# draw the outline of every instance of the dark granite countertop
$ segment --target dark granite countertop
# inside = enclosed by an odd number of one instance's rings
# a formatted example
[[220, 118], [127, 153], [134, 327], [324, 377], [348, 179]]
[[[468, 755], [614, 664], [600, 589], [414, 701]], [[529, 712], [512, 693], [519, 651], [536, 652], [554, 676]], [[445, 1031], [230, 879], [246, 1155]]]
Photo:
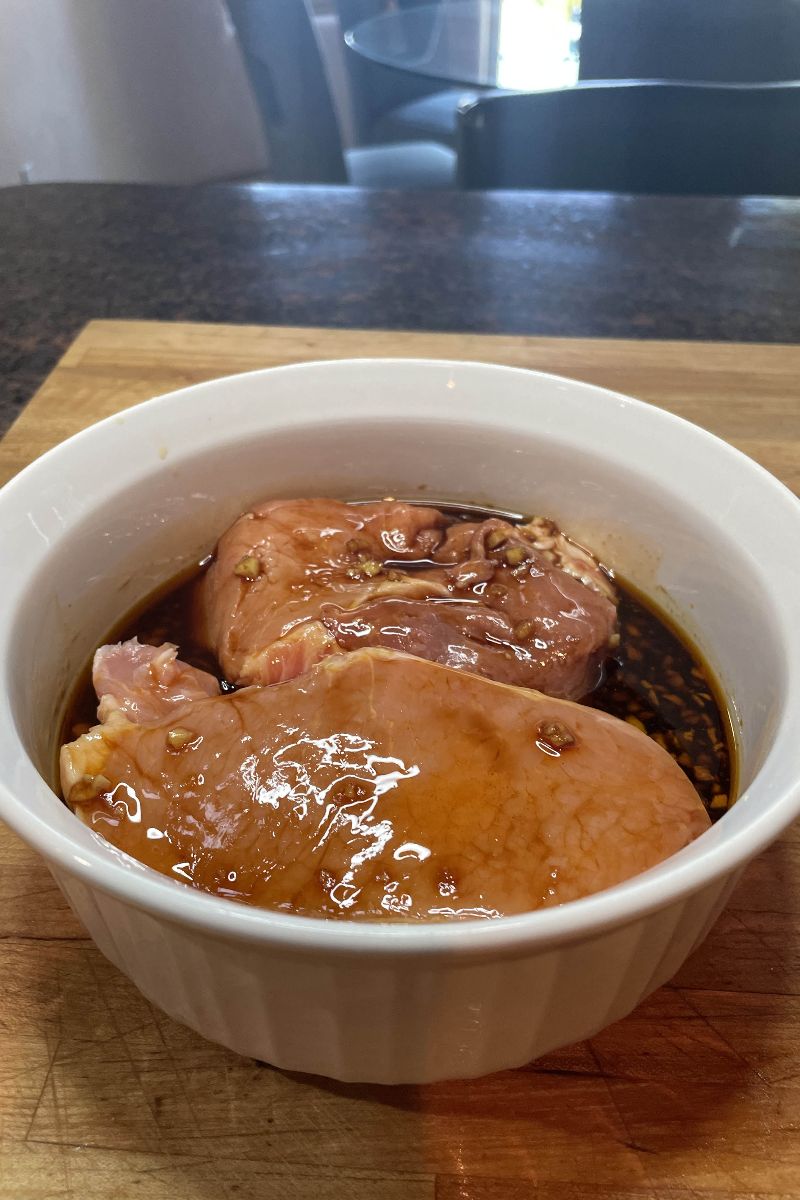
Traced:
[[784, 341], [800, 341], [800, 200], [643, 197], [553, 193], [368, 192], [357, 189], [225, 184], [189, 187], [56, 184], [0, 189], [0, 425], [7, 425], [85, 322], [98, 317], [162, 319], [587, 336]]

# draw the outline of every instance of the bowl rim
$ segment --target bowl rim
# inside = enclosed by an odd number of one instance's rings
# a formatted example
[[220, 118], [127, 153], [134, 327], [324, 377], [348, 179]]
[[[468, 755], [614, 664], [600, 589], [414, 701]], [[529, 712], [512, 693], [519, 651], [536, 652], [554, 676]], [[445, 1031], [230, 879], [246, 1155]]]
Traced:
[[[114, 850], [95, 833], [99, 848], [78, 842], [30, 810], [14, 794], [4, 779], [0, 779], [0, 817], [56, 871], [62, 870], [89, 887], [175, 925], [198, 929], [217, 938], [251, 942], [305, 955], [438, 956], [491, 958], [579, 941], [629, 925], [655, 911], [669, 907], [737, 872], [800, 815], [800, 778], [765, 809], [754, 811], [747, 824], [722, 841], [705, 834], [692, 846], [709, 837], [701, 853], [687, 859], [681, 851], [658, 866], [606, 890], [556, 907], [482, 921], [404, 923], [312, 917], [259, 908], [202, 892], [163, 875]], [[800, 533], [800, 499], [761, 465], [716, 435], [663, 408], [601, 386], [547, 372], [482, 361], [399, 357], [301, 361], [210, 379], [154, 397], [106, 417], [51, 448], [12, 478], [0, 491], [0, 509], [78, 443], [117, 423], [122, 414], [128, 419], [189, 394], [218, 389], [236, 381], [320, 371], [401, 371], [405, 369], [472, 370], [530, 377], [613, 401], [646, 415], [645, 419], [678, 429], [747, 472], [785, 508], [787, 521], [795, 520]], [[20, 746], [22, 756], [53, 799], [61, 803]]]

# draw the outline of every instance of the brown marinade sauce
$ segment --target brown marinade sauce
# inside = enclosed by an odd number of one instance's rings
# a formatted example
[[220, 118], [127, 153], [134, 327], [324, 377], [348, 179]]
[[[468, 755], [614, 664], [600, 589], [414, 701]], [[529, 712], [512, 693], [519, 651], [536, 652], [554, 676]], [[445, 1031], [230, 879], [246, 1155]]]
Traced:
[[721, 690], [696, 647], [653, 605], [628, 584], [618, 578], [620, 644], [606, 664], [603, 680], [584, 702], [635, 724], [666, 749], [690, 778], [713, 820], [719, 817], [735, 798], [733, 732]]
[[[618, 578], [620, 645], [606, 662], [601, 683], [583, 702], [629, 722], [640, 728], [667, 750], [693, 782], [713, 821], [735, 800], [734, 748], [731, 722], [720, 689], [698, 650], [670, 620], [628, 583]], [[207, 650], [187, 638], [193, 584], [211, 559], [182, 573], [158, 590], [110, 631], [105, 642], [114, 642], [138, 636], [141, 642], [160, 644], [166, 640], [179, 645], [181, 659], [218, 677], [223, 691], [232, 691], [234, 686], [222, 677], [217, 662]], [[59, 745], [73, 738], [96, 722], [96, 702], [89, 666], [77, 684], [67, 710]], [[448, 517], [479, 521], [485, 515], [471, 507], [460, 512], [455, 505], [447, 506]]]

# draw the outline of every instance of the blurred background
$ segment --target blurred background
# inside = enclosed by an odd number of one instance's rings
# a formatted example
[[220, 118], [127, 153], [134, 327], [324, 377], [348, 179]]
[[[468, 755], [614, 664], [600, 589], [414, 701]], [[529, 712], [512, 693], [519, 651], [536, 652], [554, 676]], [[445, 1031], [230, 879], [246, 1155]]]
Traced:
[[0, 10], [0, 186], [52, 181], [192, 183], [214, 180], [251, 180], [411, 188], [571, 188], [612, 191], [800, 194], [800, 0], [404, 0], [3, 0]]

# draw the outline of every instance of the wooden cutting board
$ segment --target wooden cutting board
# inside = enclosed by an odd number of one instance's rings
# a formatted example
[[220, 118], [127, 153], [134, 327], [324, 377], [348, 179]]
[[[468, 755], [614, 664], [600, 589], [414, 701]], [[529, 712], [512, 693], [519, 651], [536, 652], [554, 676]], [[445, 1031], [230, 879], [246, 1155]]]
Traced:
[[[581, 1200], [655, 1197], [673, 1200], [800, 1196], [800, 839], [794, 830], [752, 865], [710, 937], [675, 979], [625, 1020], [586, 1043], [565, 1049], [525, 1069], [473, 1082], [398, 1088], [344, 1085], [280, 1073], [216, 1048], [157, 1012], [95, 951], [37, 858], [7, 831], [0, 829], [0, 1199], [5, 1200], [302, 1200]], [[0, 446], [0, 478], [5, 479], [50, 446], [102, 416], [159, 393], [219, 375], [292, 361], [374, 355], [469, 358], [546, 369], [632, 393], [689, 417], [741, 447], [796, 489], [800, 486], [800, 347], [519, 338], [97, 321], [86, 327]]]

